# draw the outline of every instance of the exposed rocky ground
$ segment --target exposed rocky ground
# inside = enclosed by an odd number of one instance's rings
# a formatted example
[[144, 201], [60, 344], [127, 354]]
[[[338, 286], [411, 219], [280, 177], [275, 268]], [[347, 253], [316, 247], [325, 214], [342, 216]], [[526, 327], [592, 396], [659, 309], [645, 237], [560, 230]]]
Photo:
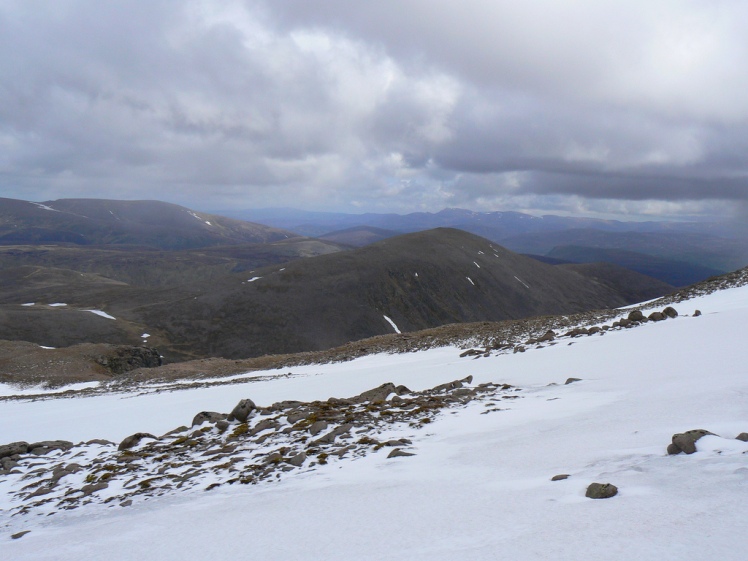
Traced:
[[46, 515], [95, 503], [125, 506], [153, 497], [190, 489], [209, 490], [224, 484], [251, 484], [278, 479], [286, 472], [312, 470], [345, 457], [356, 459], [373, 453], [386, 454], [386, 459], [415, 455], [424, 428], [438, 415], [475, 401], [484, 403], [486, 415], [511, 407], [512, 400], [522, 398], [521, 389], [500, 383], [486, 383], [471, 387], [472, 376], [420, 392], [388, 383], [351, 398], [309, 402], [286, 401], [259, 408], [249, 399], [242, 400], [231, 413], [199, 412], [192, 421], [191, 427], [181, 426], [160, 437], [138, 432], [119, 443], [97, 440], [76, 444], [64, 441], [51, 441], [34, 443], [18, 442], [0, 446], [0, 482], [13, 497], [12, 515], [38, 514]]

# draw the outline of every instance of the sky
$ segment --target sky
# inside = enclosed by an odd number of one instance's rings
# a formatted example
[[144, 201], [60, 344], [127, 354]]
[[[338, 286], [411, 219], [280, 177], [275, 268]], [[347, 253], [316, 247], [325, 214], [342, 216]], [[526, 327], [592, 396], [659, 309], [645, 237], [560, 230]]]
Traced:
[[641, 219], [707, 219], [748, 216], [748, 4], [740, 0], [539, 0], [523, 2], [496, 0], [379, 0], [370, 3], [345, 0], [148, 0], [0, 0], [0, 196], [38, 201], [69, 198], [159, 199], [205, 210], [281, 207], [350, 212], [432, 212], [447, 207]]

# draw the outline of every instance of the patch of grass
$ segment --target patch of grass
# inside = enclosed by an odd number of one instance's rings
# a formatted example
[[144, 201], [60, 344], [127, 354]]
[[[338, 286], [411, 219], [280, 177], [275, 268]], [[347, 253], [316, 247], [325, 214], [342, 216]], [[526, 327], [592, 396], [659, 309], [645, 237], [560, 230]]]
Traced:
[[232, 432], [229, 438], [238, 438], [242, 435], [246, 434], [248, 432], [249, 428], [249, 427], [247, 423], [243, 423], [239, 425], [232, 431]]
[[327, 462], [328, 454], [323, 452], [319, 454], [318, 453], [317, 457], [319, 464], [323, 465], [327, 464]]

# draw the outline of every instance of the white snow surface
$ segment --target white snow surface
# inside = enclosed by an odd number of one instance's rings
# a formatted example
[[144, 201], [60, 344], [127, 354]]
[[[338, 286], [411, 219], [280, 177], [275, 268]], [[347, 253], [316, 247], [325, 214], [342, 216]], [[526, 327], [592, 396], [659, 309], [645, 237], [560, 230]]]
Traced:
[[263, 277], [256, 276], [251, 278], [246, 282], [254, 282], [262, 278]]
[[[447, 411], [419, 432], [413, 442], [414, 457], [386, 459], [387, 449], [353, 461], [342, 460], [313, 472], [290, 473], [277, 482], [168, 495], [128, 507], [91, 505], [49, 516], [5, 516], [0, 475], [0, 545], [4, 559], [69, 561], [84, 559], [132, 560], [214, 558], [308, 560], [581, 560], [745, 560], [748, 556], [745, 522], [748, 517], [748, 445], [733, 438], [748, 429], [748, 348], [740, 341], [748, 318], [748, 286], [723, 291], [674, 305], [681, 315], [675, 319], [558, 343], [522, 353], [493, 355], [487, 358], [459, 358], [459, 348], [444, 348], [398, 355], [375, 355], [343, 363], [304, 366], [244, 375], [242, 384], [160, 393], [102, 395], [88, 398], [0, 401], [0, 444], [16, 440], [109, 438], [115, 441], [138, 430], [159, 434], [189, 421], [199, 410], [229, 411], [240, 398], [249, 397], [263, 406], [282, 399], [309, 400], [351, 396], [389, 381], [418, 390], [473, 374], [473, 385], [489, 381], [504, 382], [524, 388], [519, 398], [500, 403], [501, 410], [486, 414], [482, 403]], [[700, 427], [718, 434], [698, 440], [696, 454], [669, 456], [664, 452], [673, 434]], [[618, 485], [619, 495], [607, 500], [585, 499], [585, 488], [593, 481]], [[22, 539], [10, 540], [11, 533], [31, 529]], [[565, 481], [550, 482], [552, 475], [571, 474]], [[563, 386], [568, 377], [583, 379]], [[690, 317], [697, 307], [704, 315]]]

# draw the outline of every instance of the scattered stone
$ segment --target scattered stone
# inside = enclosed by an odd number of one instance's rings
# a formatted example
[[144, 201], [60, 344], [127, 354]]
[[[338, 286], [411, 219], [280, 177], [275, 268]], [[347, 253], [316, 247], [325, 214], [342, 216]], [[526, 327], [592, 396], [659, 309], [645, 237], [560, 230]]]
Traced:
[[126, 450], [134, 447], [138, 445], [142, 439], [147, 438], [154, 439], [158, 438], [149, 433], [136, 433], [132, 435], [127, 437], [119, 444], [118, 449], [120, 451]]
[[582, 380], [578, 378], [570, 377], [565, 381], [564, 385], [568, 385]]
[[388, 454], [387, 458], [403, 457], [414, 456], [415, 454], [401, 450], [400, 448], [395, 448]]
[[212, 412], [204, 411], [197, 414], [193, 419], [191, 427], [202, 424], [206, 422], [213, 423], [213, 424], [221, 420], [225, 420], [227, 416], [223, 414], [216, 412]]
[[593, 335], [598, 333], [602, 331], [601, 327], [597, 326], [592, 326], [588, 331], [589, 335]]
[[129, 500], [122, 501], [119, 506], [122, 507], [128, 507], [132, 505], [133, 501], [131, 499], [127, 499]]
[[604, 499], [613, 497], [618, 493], [618, 489], [615, 485], [608, 483], [592, 483], [587, 488], [585, 496], [592, 499]]
[[541, 343], [544, 342], [549, 342], [554, 340], [556, 336], [556, 333], [552, 330], [548, 330], [546, 333], [537, 339], [537, 342]]
[[[231, 412], [230, 417], [240, 422], [241, 423], [245, 422], [250, 415], [256, 408], [255, 403], [250, 399], [242, 399], [235, 407]], [[193, 426], [195, 424], [193, 420]]]
[[551, 481], [559, 481], [564, 480], [569, 478], [571, 476], [568, 474], [560, 474], [553, 476], [551, 479]]
[[700, 310], [696, 309], [693, 315], [694, 317], [698, 317], [702, 315], [702, 312]]
[[680, 433], [674, 434], [672, 438], [672, 444], [667, 448], [668, 454], [673, 455], [682, 452], [689, 454], [694, 454], [697, 450], [695, 444], [701, 437], [708, 435], [713, 435], [713, 433], [703, 429], [695, 429]]
[[470, 356], [478, 356], [483, 354], [483, 351], [478, 349], [469, 349], [459, 354], [460, 358], [462, 358]]
[[215, 423], [215, 425], [218, 430], [222, 432], [226, 431], [229, 428], [230, 424], [227, 420], [221, 420]]
[[658, 321], [662, 321], [666, 319], [666, 317], [663, 313], [659, 312], [653, 312], [648, 316], [648, 320], [657, 322]]
[[11, 539], [15, 539], [13, 540], [19, 539], [32, 531], [29, 530], [25, 530], [11, 535]]
[[108, 486], [108, 482], [105, 481], [101, 481], [94, 484], [85, 485], [80, 489], [84, 496], [88, 496], [100, 490], [106, 489]]

